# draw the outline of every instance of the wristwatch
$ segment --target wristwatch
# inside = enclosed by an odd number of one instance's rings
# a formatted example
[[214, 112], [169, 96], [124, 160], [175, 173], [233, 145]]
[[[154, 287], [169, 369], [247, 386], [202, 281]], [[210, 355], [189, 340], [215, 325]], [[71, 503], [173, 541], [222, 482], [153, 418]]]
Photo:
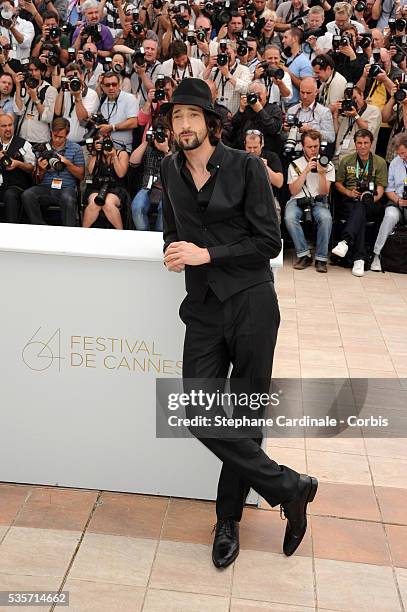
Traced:
[[354, 120], [359, 120], [361, 118], [359, 114], [356, 114], [354, 118], [356, 119]]

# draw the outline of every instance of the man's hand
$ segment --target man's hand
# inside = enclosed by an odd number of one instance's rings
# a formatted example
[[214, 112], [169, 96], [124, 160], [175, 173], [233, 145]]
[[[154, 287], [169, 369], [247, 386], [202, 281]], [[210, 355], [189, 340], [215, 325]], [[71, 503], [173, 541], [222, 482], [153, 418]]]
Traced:
[[98, 127], [100, 134], [105, 135], [109, 135], [113, 128], [112, 125], [108, 124], [103, 124]]
[[361, 194], [360, 194], [358, 190], [354, 189], [350, 189], [352, 190], [348, 190], [347, 196], [354, 199], [359, 199]]
[[48, 160], [40, 158], [37, 163], [39, 168], [44, 172], [47, 169], [48, 165]]
[[10, 165], [6, 167], [6, 171], [10, 171], [15, 170], [20, 166], [20, 162], [18, 160], [12, 159], [12, 161]]
[[317, 162], [316, 158], [313, 158], [309, 160], [306, 167], [305, 166], [304, 173], [306, 173], [307, 174], [313, 170], [317, 169]]
[[28, 95], [32, 100], [36, 100], [37, 98], [37, 91], [36, 89], [32, 89], [28, 87], [26, 87], [26, 90]]
[[241, 95], [240, 100], [239, 110], [243, 113], [247, 107], [248, 106], [247, 97], [246, 95]]
[[407, 200], [406, 200], [402, 198], [401, 197], [398, 201], [398, 205], [401, 207], [407, 207]]
[[208, 250], [205, 248], [201, 248], [192, 243], [182, 241], [171, 243], [165, 251], [164, 260], [166, 267], [171, 271], [181, 271], [178, 269], [186, 265], [196, 266], [210, 263], [210, 258]]

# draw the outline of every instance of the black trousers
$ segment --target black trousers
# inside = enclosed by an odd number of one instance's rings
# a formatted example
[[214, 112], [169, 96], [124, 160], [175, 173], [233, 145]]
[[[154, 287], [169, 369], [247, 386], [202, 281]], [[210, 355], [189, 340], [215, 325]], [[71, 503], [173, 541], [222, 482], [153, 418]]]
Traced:
[[0, 201], [5, 203], [5, 222], [10, 223], [17, 223], [20, 221], [21, 207], [21, 195], [23, 192], [23, 190], [19, 188], [14, 186], [8, 187], [0, 187]]
[[[195, 302], [188, 295], [180, 306], [180, 316], [186, 326], [183, 360], [183, 378], [226, 379], [231, 363], [233, 367], [230, 378], [231, 393], [234, 389], [234, 380], [241, 393], [241, 383], [245, 384], [245, 393], [269, 393], [274, 351], [280, 319], [277, 297], [272, 282], [266, 282], [249, 288], [231, 297], [222, 303], [210, 290], [204, 303]], [[207, 438], [198, 436], [201, 442], [223, 462], [218, 485], [216, 509], [218, 519], [232, 518], [237, 521], [241, 519], [244, 503], [251, 486], [273, 507], [295, 497], [299, 474], [290, 468], [278, 464], [267, 456], [261, 448], [261, 434], [253, 438], [245, 437]]]
[[346, 241], [352, 249], [353, 261], [360, 260], [366, 260], [365, 233], [367, 221], [379, 220], [381, 210], [380, 205], [375, 203], [371, 204], [365, 204], [359, 201], [345, 201], [343, 204], [343, 210], [347, 221], [344, 229], [342, 233], [342, 239]]
[[75, 227], [77, 224], [76, 220], [77, 200], [77, 193], [75, 187], [68, 187], [60, 189], [53, 189], [49, 186], [38, 185], [30, 188], [23, 193], [22, 198], [23, 206], [31, 224], [40, 225], [45, 225], [45, 221], [42, 214], [41, 209], [51, 205], [59, 205], [61, 209], [62, 223], [63, 226]]

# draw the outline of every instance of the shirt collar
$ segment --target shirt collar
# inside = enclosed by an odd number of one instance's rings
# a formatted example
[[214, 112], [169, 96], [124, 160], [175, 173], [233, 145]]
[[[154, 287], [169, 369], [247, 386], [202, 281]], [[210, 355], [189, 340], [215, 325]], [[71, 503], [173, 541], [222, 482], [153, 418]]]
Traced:
[[[207, 163], [207, 169], [212, 175], [212, 171], [217, 169], [220, 167], [225, 151], [225, 147], [221, 141], [216, 145], [215, 149]], [[180, 149], [175, 156], [175, 165], [179, 173], [185, 164], [186, 158], [184, 152]]]

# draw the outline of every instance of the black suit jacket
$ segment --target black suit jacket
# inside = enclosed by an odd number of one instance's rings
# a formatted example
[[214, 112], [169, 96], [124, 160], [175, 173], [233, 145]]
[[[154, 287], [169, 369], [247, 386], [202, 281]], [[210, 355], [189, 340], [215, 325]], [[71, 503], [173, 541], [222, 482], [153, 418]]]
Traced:
[[273, 194], [263, 162], [256, 156], [227, 147], [219, 142], [208, 164], [208, 170], [215, 172], [213, 191], [207, 208], [203, 211], [198, 205], [198, 191], [194, 193], [180, 172], [185, 160], [184, 154], [180, 152], [164, 158], [161, 168], [163, 192], [164, 251], [174, 241], [187, 241], [208, 249], [211, 259], [209, 264], [185, 267], [186, 290], [192, 298], [203, 302], [209, 286], [221, 301], [242, 290], [259, 283], [273, 280], [269, 259], [277, 256], [281, 249], [280, 230], [275, 207]]

